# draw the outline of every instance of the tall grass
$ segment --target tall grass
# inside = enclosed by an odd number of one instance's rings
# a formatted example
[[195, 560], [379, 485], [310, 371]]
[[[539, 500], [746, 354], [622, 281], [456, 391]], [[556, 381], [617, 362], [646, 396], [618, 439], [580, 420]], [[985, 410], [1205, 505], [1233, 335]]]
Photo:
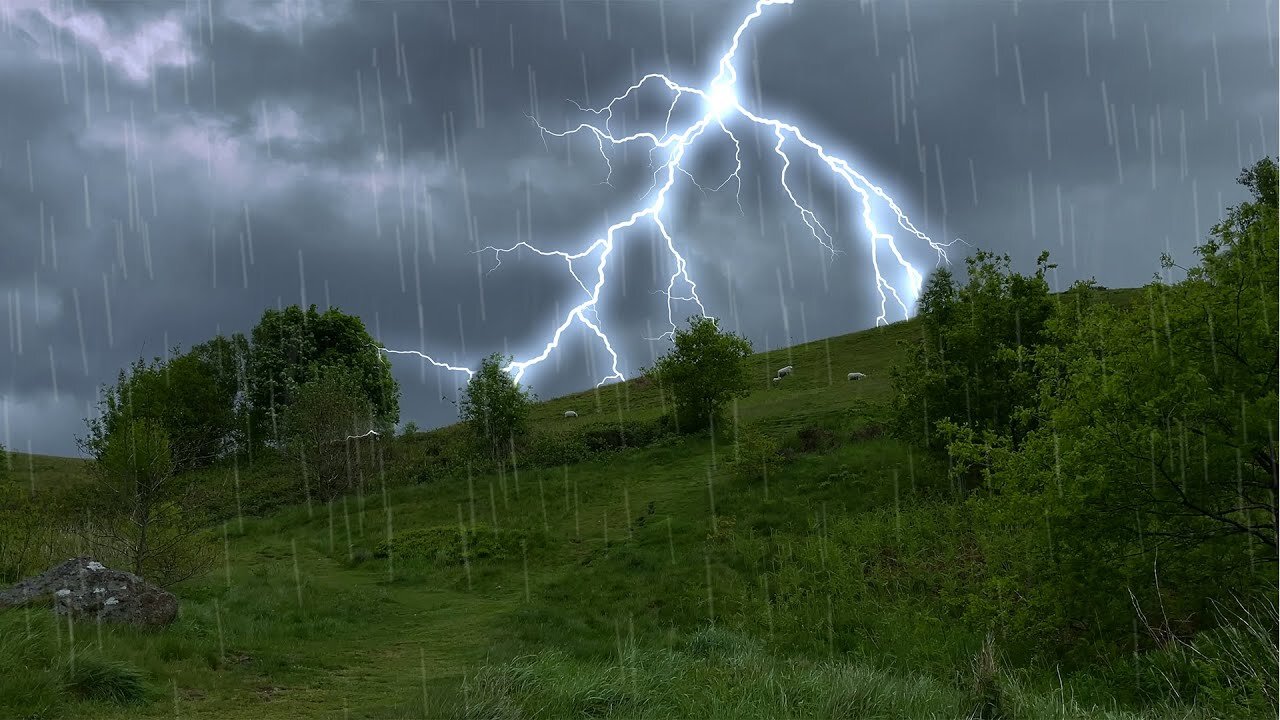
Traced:
[[659, 649], [620, 645], [617, 657], [592, 661], [572, 658], [558, 650], [548, 650], [482, 668], [465, 685], [462, 701], [452, 709], [451, 716], [468, 720], [584, 717], [607, 718], [739, 718], [743, 720], [793, 718], [933, 719], [982, 718], [1153, 720], [1160, 718], [1209, 718], [1204, 712], [1167, 706], [1140, 713], [1080, 704], [1063, 693], [1045, 693], [1000, 670], [994, 651], [987, 647], [974, 676], [946, 682], [904, 667], [885, 667], [855, 659], [818, 660], [773, 656], [749, 637], [710, 626], [691, 635], [679, 648]]
[[[78, 641], [73, 645], [69, 637], [53, 631], [45, 609], [29, 611], [42, 613], [24, 628], [10, 620], [0, 633], [0, 717], [25, 719], [63, 717], [70, 704], [78, 700], [102, 702], [111, 705], [132, 705], [142, 702], [148, 693], [144, 673], [129, 662], [103, 657], [91, 642]], [[9, 611], [22, 614], [25, 610]]]

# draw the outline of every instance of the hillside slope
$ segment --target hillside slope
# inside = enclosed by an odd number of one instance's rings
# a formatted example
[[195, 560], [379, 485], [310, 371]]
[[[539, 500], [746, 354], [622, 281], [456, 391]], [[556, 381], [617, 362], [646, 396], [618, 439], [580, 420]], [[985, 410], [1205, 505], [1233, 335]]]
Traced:
[[[737, 406], [739, 425], [719, 439], [685, 437], [564, 466], [396, 485], [368, 476], [357, 494], [326, 503], [291, 505], [265, 517], [235, 517], [212, 532], [221, 554], [211, 573], [175, 588], [183, 601], [179, 621], [159, 634], [56, 620], [41, 610], [0, 613], [0, 698], [0, 714], [35, 717], [330, 718], [514, 717], [963, 717], [988, 703], [998, 672], [983, 670], [983, 637], [958, 627], [937, 588], [917, 587], [911, 573], [936, 563], [959, 562], [904, 536], [903, 527], [925, 527], [947, 512], [944, 468], [877, 432], [890, 392], [889, 369], [919, 325], [905, 322], [754, 356], [761, 386]], [[560, 432], [658, 416], [664, 401], [657, 389], [634, 380], [542, 403], [535, 411], [536, 430]], [[1068, 684], [1078, 703], [1039, 676], [999, 677], [1002, 702], [1020, 717], [1138, 717], [1094, 708], [1085, 700], [1095, 683]], [[760, 480], [741, 473], [733, 460], [762, 434], [786, 445], [791, 460]], [[92, 688], [137, 682], [137, 703], [126, 705], [93, 698]], [[246, 470], [239, 481], [247, 486], [273, 473], [286, 482], [292, 470], [284, 466]], [[796, 373], [775, 387], [766, 378], [787, 363]], [[461, 553], [450, 538], [459, 526], [469, 530]], [[863, 382], [845, 380], [851, 370], [868, 374]]]

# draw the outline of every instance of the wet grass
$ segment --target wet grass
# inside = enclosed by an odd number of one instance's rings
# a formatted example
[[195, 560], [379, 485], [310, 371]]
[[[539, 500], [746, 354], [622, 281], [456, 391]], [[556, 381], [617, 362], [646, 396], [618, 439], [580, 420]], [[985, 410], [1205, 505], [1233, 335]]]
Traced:
[[[735, 432], [726, 428], [719, 439], [689, 437], [567, 466], [394, 487], [370, 476], [356, 493], [328, 503], [264, 507], [263, 516], [236, 518], [210, 531], [220, 562], [207, 576], [178, 586], [180, 617], [163, 632], [67, 621], [41, 609], [0, 612], [0, 717], [189, 718], [430, 718], [921, 717], [1207, 717], [1193, 707], [1122, 710], [1088, 678], [1008, 670], [983, 638], [954, 624], [932, 588], [868, 586], [852, 549], [870, 533], [894, 548], [900, 530], [944, 521], [948, 487], [941, 468], [874, 430], [891, 392], [887, 371], [916, 324], [905, 323], [755, 356], [761, 387], [738, 405], [739, 422], [776, 437], [794, 454], [766, 483], [734, 474]], [[632, 382], [549, 401], [536, 409], [535, 424], [544, 428], [656, 417], [665, 402], [659, 389]], [[923, 563], [947, 560], [904, 545], [888, 560]], [[462, 537], [492, 543], [491, 553], [456, 551]], [[765, 379], [786, 363], [797, 369], [777, 388]], [[852, 370], [869, 375], [859, 383], [843, 379]]]

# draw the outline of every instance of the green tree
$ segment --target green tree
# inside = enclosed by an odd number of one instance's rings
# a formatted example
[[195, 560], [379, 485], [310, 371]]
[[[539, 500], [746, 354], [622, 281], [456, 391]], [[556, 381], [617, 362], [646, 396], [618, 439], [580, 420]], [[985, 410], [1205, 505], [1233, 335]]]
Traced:
[[475, 437], [495, 459], [503, 457], [515, 441], [523, 437], [528, 431], [530, 408], [535, 398], [516, 383], [502, 368], [510, 359], [495, 353], [482, 360], [480, 368], [470, 379], [459, 404], [461, 419], [471, 427]]
[[957, 467], [978, 467], [991, 492], [972, 498], [989, 580], [985, 599], [1000, 626], [1042, 641], [1048, 648], [1079, 647], [1087, 642], [1122, 644], [1137, 604], [1157, 636], [1186, 635], [1214, 622], [1211, 602], [1258, 590], [1274, 593], [1277, 511], [1276, 437], [1278, 340], [1277, 217], [1274, 164], [1267, 159], [1240, 177], [1253, 196], [1213, 227], [1211, 239], [1196, 250], [1201, 261], [1174, 285], [1153, 281], [1135, 304], [1125, 310], [1103, 302], [1059, 315], [1052, 327], [1060, 342], [1043, 345], [1035, 354], [1040, 376], [1036, 428], [1016, 447], [1007, 436], [951, 425], [945, 426]]
[[725, 409], [731, 400], [749, 395], [751, 387], [750, 372], [746, 362], [752, 351], [750, 341], [730, 332], [722, 332], [714, 318], [696, 316], [689, 318], [689, 328], [675, 330], [673, 349], [658, 359], [653, 368], [643, 371], [671, 393], [674, 400], [676, 426], [688, 431], [703, 430], [724, 419]]
[[947, 419], [979, 430], [990, 429], [1018, 438], [1025, 432], [1018, 409], [1033, 394], [1037, 380], [1031, 358], [1032, 349], [1045, 342], [1054, 307], [1044, 275], [1055, 266], [1048, 262], [1048, 252], [1040, 254], [1032, 276], [1012, 272], [1009, 256], [980, 251], [966, 259], [967, 281], [960, 286], [946, 267], [935, 271], [927, 280], [919, 303], [923, 338], [909, 348], [907, 361], [891, 371], [896, 392], [893, 425], [897, 435], [921, 446], [938, 448], [935, 423]]
[[233, 425], [227, 435], [228, 444], [238, 450], [243, 449], [250, 443], [250, 405], [248, 375], [248, 367], [250, 355], [250, 346], [248, 338], [239, 332], [229, 336], [218, 335], [208, 341], [193, 346], [187, 354], [198, 361], [212, 379], [218, 396], [228, 409]]
[[314, 367], [314, 377], [297, 388], [292, 402], [284, 412], [284, 422], [293, 454], [299, 458], [307, 497], [314, 491], [323, 499], [328, 499], [353, 489], [354, 482], [350, 472], [350, 442], [371, 436], [370, 431], [378, 429], [376, 415], [355, 373], [342, 366]]
[[189, 462], [191, 450], [171, 442], [164, 423], [152, 417], [122, 417], [95, 446], [82, 445], [93, 457], [90, 466], [91, 484], [80, 491], [75, 529], [96, 555], [108, 562], [125, 562], [132, 572], [164, 586], [201, 574], [209, 568], [214, 556], [200, 536], [208, 520], [202, 485], [177, 471]]
[[296, 304], [280, 310], [268, 309], [252, 331], [248, 367], [248, 394], [253, 416], [253, 431], [257, 441], [284, 441], [279, 418], [293, 401], [300, 387], [314, 376], [312, 367], [343, 367], [350, 371], [359, 384], [363, 396], [373, 409], [378, 431], [390, 430], [399, 420], [399, 387], [390, 371], [390, 363], [358, 317], [344, 313], [335, 308], [319, 313], [314, 305], [304, 311]]
[[173, 443], [183, 449], [178, 471], [209, 464], [235, 448], [238, 438], [239, 414], [237, 385], [220, 365], [212, 348], [217, 343], [231, 343], [222, 337], [183, 353], [175, 347], [169, 360], [154, 359], [150, 364], [140, 358], [127, 369], [120, 371], [116, 384], [106, 389], [99, 405], [99, 416], [90, 420], [89, 448], [95, 456], [104, 451], [108, 440], [118, 428], [143, 418], [159, 422]]

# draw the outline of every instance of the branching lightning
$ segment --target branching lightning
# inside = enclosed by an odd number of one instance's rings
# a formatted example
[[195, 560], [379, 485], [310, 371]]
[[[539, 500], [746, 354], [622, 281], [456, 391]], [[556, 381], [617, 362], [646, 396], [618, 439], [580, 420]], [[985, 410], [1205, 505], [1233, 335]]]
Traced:
[[[736, 121], [771, 129], [776, 141], [771, 150], [783, 161], [778, 181], [813, 237], [828, 253], [837, 254], [833, 239], [816, 214], [796, 197], [787, 179], [792, 159], [786, 146], [799, 144], [813, 153], [861, 199], [861, 219], [872, 243], [872, 264], [881, 301], [876, 324], [886, 323], [886, 307], [891, 296], [905, 316], [909, 316], [908, 305], [881, 273], [879, 253], [885, 246], [909, 277], [913, 291], [919, 292], [924, 277], [900, 253], [892, 235], [878, 228], [872, 218], [872, 195], [881, 200], [892, 210], [898, 226], [937, 251], [940, 261], [947, 261], [946, 244], [936, 243], [915, 227], [893, 199], [844, 160], [831, 154], [790, 122], [759, 116], [742, 105], [735, 91], [738, 73], [733, 63], [743, 34], [767, 6], [792, 4], [795, 0], [757, 0], [754, 10], [742, 20], [718, 65], [718, 72], [706, 88], [686, 87], [659, 73], [649, 73], [601, 108], [579, 108], [597, 119], [563, 131], [551, 131], [531, 117], [542, 134], [562, 138], [581, 133], [593, 135], [606, 167], [606, 183], [612, 178], [613, 168], [606, 145], [612, 147], [635, 142], [648, 143], [651, 162], [655, 153], [665, 153], [665, 161], [655, 166], [653, 184], [640, 200], [653, 196], [650, 203], [611, 225], [605, 234], [578, 252], [546, 251], [522, 241], [508, 248], [484, 247], [479, 252], [493, 251], [498, 268], [504, 254], [524, 249], [542, 256], [560, 258], [587, 297], [565, 313], [553, 335], [537, 355], [510, 363], [502, 369], [518, 384], [527, 370], [547, 359], [575, 320], [595, 334], [611, 358], [611, 372], [597, 383], [626, 379], [618, 368], [619, 359], [596, 312], [606, 282], [605, 271], [617, 234], [644, 220], [652, 222], [665, 243], [675, 267], [665, 289], [670, 329], [659, 337], [671, 337], [676, 329], [675, 302], [693, 302], [703, 316], [708, 315], [684, 259], [661, 216], [667, 199], [680, 174], [687, 177], [702, 191], [717, 191], [734, 181], [738, 196], [741, 190], [741, 143], [729, 126]], [[672, 96], [661, 134], [640, 132], [618, 137], [610, 128], [615, 106], [633, 96], [648, 83], [661, 83]], [[717, 187], [704, 187], [682, 164], [692, 146], [709, 128], [727, 136], [735, 145], [735, 168]], [[681, 130], [672, 130], [671, 123], [678, 104], [687, 99], [700, 100], [704, 109], [698, 120]], [[446, 364], [417, 351], [384, 350], [389, 353], [417, 355], [439, 368], [475, 375], [473, 369]], [[589, 285], [579, 276], [574, 263], [594, 259], [595, 278]]]

